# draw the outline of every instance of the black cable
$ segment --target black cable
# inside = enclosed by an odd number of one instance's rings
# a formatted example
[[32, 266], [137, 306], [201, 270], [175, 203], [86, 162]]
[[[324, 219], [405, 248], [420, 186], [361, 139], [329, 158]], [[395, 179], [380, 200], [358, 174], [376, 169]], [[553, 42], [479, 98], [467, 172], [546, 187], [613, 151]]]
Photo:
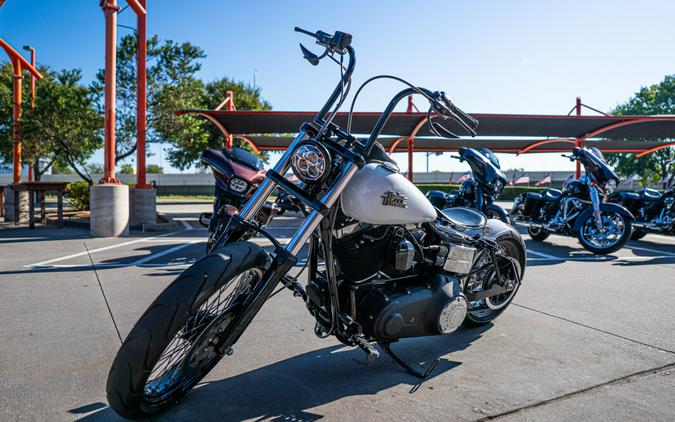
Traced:
[[421, 95], [431, 102], [435, 100], [429, 96], [421, 90], [416, 86], [409, 82], [401, 78], [391, 75], [382, 74], [372, 77], [364, 82], [359, 88], [356, 93], [352, 101], [349, 113], [348, 115], [347, 132], [351, 132], [351, 128], [352, 122], [353, 112], [356, 101], [360, 93], [363, 89], [367, 85], [372, 82], [379, 79], [391, 79], [402, 83], [408, 86], [413, 89], [417, 93]]

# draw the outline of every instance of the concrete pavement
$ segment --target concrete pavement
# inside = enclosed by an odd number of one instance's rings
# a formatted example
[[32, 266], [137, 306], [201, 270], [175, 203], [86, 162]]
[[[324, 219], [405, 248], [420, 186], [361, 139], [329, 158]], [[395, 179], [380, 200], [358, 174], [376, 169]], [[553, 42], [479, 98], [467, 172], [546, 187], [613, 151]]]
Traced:
[[[312, 319], [301, 302], [285, 291], [269, 301], [236, 346], [234, 354], [221, 362], [204, 381], [177, 406], [152, 420], [225, 420], [422, 420], [437, 421], [498, 419], [512, 421], [571, 420], [675, 420], [675, 306], [675, 238], [650, 235], [609, 257], [595, 257], [585, 252], [574, 239], [552, 236], [544, 244], [528, 240], [529, 264], [524, 283], [513, 305], [492, 326], [462, 330], [450, 336], [403, 340], [394, 346], [407, 360], [424, 365], [437, 357], [442, 359], [431, 378], [422, 383], [400, 370], [386, 355], [370, 363], [362, 352], [342, 346], [338, 341], [314, 337]], [[123, 338], [154, 297], [203, 251], [205, 232], [197, 229], [162, 235], [136, 235], [115, 239], [90, 239], [86, 230], [42, 228], [32, 231], [3, 225], [0, 236], [0, 420], [67, 420], [110, 421], [119, 419], [105, 402], [105, 383], [109, 366]], [[179, 205], [160, 205], [160, 212], [172, 213], [193, 229], [200, 210]], [[274, 221], [276, 235], [287, 237], [298, 219], [285, 216]]]

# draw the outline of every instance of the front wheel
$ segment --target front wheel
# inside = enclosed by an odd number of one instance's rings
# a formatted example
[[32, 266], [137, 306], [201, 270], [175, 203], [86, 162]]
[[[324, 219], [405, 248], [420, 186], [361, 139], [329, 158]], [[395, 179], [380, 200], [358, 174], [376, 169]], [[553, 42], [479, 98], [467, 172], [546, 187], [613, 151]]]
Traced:
[[135, 419], [148, 416], [170, 406], [205, 376], [231, 348], [233, 340], [224, 335], [231, 323], [242, 317], [241, 306], [257, 288], [269, 263], [267, 253], [257, 245], [246, 242], [234, 242], [199, 260], [164, 290], [136, 323], [118, 352], [110, 371], [107, 382], [107, 398], [111, 407], [123, 417]]
[[593, 214], [589, 215], [586, 221], [581, 225], [578, 235], [579, 241], [584, 248], [596, 254], [608, 254], [616, 251], [622, 248], [630, 238], [631, 234], [631, 221], [625, 218], [622, 214], [606, 211], [601, 211], [602, 228], [598, 228]]

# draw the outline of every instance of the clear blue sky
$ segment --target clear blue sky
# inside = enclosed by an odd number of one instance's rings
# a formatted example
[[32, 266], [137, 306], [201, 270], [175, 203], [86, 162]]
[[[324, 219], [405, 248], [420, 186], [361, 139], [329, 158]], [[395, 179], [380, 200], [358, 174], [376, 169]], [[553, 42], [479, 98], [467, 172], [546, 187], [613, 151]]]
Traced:
[[[580, 95], [585, 103], [607, 111], [643, 86], [659, 82], [667, 74], [675, 73], [675, 1], [562, 1], [558, 2], [510, 1], [350, 1], [330, 2], [308, 1], [206, 1], [148, 0], [148, 31], [166, 39], [191, 42], [202, 47], [207, 53], [200, 76], [208, 80], [227, 75], [250, 83], [257, 68], [256, 83], [276, 110], [313, 110], [320, 107], [336, 80], [336, 66], [312, 67], [302, 59], [297, 45], [304, 37], [292, 31], [294, 25], [331, 32], [337, 29], [352, 33], [357, 54], [355, 85], [377, 73], [397, 74], [427, 88], [445, 90], [457, 104], [470, 112], [564, 114], [574, 105], [575, 97]], [[17, 48], [29, 43], [38, 49], [38, 61], [57, 68], [79, 67], [88, 81], [104, 63], [104, 17], [97, 0], [7, 0], [0, 12], [0, 36]], [[504, 168], [523, 167], [529, 170], [572, 169], [571, 163], [555, 154], [539, 154], [518, 158], [502, 155]], [[381, 110], [399, 86], [380, 81], [366, 90], [357, 106], [359, 110]], [[461, 171], [465, 167], [446, 156], [431, 158], [431, 169]], [[135, 26], [135, 16], [129, 8], [118, 18], [121, 24]], [[425, 161], [424, 154], [418, 154], [415, 164], [421, 171]], [[158, 148], [148, 162], [160, 162]], [[103, 162], [100, 153], [93, 160]], [[120, 35], [129, 30], [119, 28]]]

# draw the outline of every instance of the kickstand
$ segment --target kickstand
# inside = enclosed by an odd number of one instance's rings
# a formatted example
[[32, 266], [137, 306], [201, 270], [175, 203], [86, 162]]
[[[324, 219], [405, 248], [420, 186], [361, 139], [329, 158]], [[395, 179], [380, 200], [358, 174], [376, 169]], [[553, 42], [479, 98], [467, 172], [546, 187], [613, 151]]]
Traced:
[[431, 373], [437, 365], [439, 363], [439, 359], [435, 359], [430, 365], [427, 370], [423, 373], [413, 368], [408, 364], [400, 358], [392, 351], [390, 347], [390, 343], [386, 342], [377, 342], [380, 346], [396, 363], [406, 370], [410, 374], [422, 379], [426, 379]]

